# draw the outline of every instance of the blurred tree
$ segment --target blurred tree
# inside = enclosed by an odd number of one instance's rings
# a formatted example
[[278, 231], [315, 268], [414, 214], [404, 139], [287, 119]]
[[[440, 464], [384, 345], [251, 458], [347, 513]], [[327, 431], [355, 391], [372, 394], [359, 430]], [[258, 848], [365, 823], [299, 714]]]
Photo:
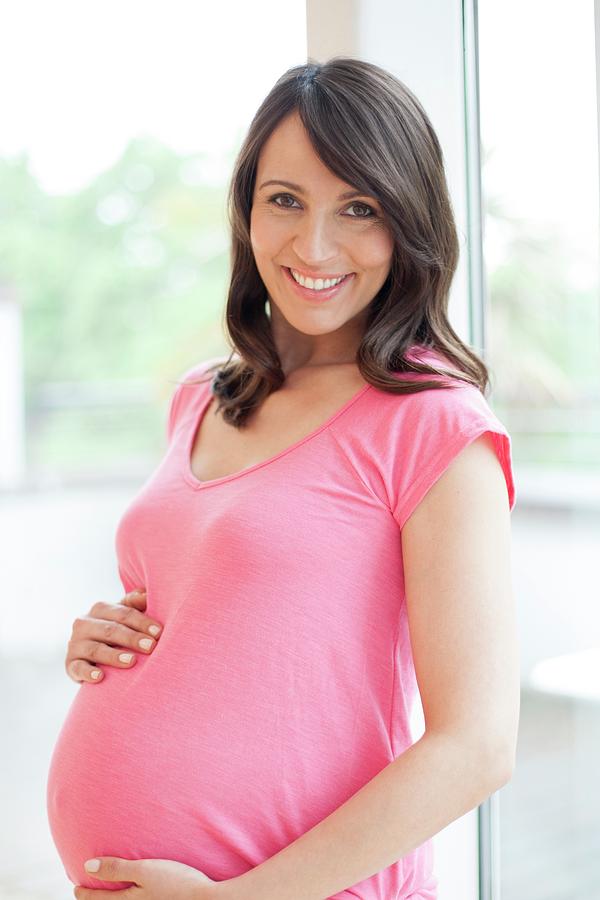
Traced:
[[191, 361], [221, 349], [220, 318], [226, 287], [229, 248], [224, 211], [225, 186], [202, 184], [202, 156], [182, 157], [150, 138], [132, 140], [120, 159], [82, 191], [68, 196], [46, 196], [29, 172], [27, 155], [0, 161], [0, 189], [2, 217], [0, 228], [0, 277], [16, 285], [23, 304], [26, 378], [28, 388], [52, 380], [108, 379], [178, 372]]
[[[575, 249], [570, 247], [559, 228], [528, 221], [509, 212], [496, 193], [485, 193], [485, 228], [484, 247], [490, 251], [486, 266], [489, 300], [489, 361], [491, 365], [494, 402], [513, 434], [520, 459], [538, 465], [544, 464], [585, 466], [597, 470], [600, 466], [600, 317], [597, 278], [588, 277], [588, 286], [577, 270]], [[493, 153], [486, 151], [484, 155], [484, 183], [486, 165]]]

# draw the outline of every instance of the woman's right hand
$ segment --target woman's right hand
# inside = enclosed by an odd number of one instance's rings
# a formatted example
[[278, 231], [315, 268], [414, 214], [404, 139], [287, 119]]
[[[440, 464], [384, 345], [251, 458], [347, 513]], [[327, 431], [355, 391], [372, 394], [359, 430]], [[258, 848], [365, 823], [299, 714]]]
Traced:
[[[75, 682], [94, 682], [103, 680], [103, 672], [97, 665], [102, 664], [125, 668], [132, 667], [136, 661], [134, 650], [147, 654], [151, 653], [162, 630], [161, 624], [145, 615], [146, 601], [146, 591], [134, 591], [124, 596], [118, 603], [96, 602], [87, 614], [74, 620], [65, 661], [66, 674]], [[119, 659], [122, 653], [129, 653], [131, 660]], [[140, 640], [151, 640], [149, 645], [140, 645]], [[152, 632], [158, 626], [159, 632]]]

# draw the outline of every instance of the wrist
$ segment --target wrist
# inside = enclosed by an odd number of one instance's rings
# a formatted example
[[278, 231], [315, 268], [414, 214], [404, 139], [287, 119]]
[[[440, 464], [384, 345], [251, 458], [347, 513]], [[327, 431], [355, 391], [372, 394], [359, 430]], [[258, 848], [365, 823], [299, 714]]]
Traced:
[[247, 888], [247, 880], [244, 876], [248, 873], [244, 873], [240, 875], [214, 883], [211, 889], [211, 895], [210, 900], [249, 900], [249, 894]]

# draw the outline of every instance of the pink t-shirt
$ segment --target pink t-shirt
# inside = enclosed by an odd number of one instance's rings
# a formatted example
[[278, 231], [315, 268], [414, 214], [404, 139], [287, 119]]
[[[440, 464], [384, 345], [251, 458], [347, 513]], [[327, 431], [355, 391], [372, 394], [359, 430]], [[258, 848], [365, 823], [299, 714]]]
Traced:
[[[401, 530], [411, 512], [461, 449], [489, 430], [505, 475], [510, 509], [515, 504], [510, 437], [477, 388], [468, 385], [392, 396], [367, 384], [315, 431], [271, 458], [236, 473], [205, 482], [197, 481], [189, 466], [193, 438], [211, 397], [209, 383], [177, 386], [170, 405], [167, 453], [122, 515], [116, 534], [118, 564], [124, 590], [147, 587], [147, 613], [165, 625], [153, 654], [140, 654], [133, 669], [106, 667], [100, 684], [80, 684], [52, 753], [47, 790], [48, 816], [53, 837], [69, 880], [92, 888], [121, 889], [130, 882], [104, 882], [84, 872], [83, 861], [96, 855], [177, 860], [197, 868], [216, 881], [235, 877], [269, 858], [327, 816], [413, 743], [409, 721], [417, 690], [405, 603]], [[431, 839], [392, 865], [334, 897], [367, 900], [436, 900]], [[197, 377], [215, 358], [188, 369], [181, 380]]]

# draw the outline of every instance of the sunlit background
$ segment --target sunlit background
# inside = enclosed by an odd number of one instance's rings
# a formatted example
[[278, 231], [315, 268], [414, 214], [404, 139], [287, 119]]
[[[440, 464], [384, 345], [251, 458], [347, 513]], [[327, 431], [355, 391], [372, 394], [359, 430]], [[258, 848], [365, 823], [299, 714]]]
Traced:
[[[72, 621], [100, 598], [114, 603], [122, 596], [113, 543], [115, 526], [125, 506], [164, 453], [166, 404], [182, 371], [202, 358], [228, 352], [221, 326], [229, 263], [224, 195], [237, 147], [260, 101], [285, 68], [306, 61], [305, 2], [286, 2], [284, 24], [277, 2], [198, 4], [173, 0], [168, 4], [105, 1], [101, 6], [58, 0], [49, 5], [26, 0], [3, 8], [0, 77], [5, 86], [0, 143], [0, 531], [2, 610], [0, 625], [3, 808], [0, 838], [0, 894], [4, 900], [62, 900], [72, 894], [50, 838], [43, 803], [48, 762], [56, 734], [77, 687], [64, 673], [63, 662]], [[590, 900], [600, 896], [600, 779], [594, 755], [600, 745], [600, 609], [596, 570], [600, 556], [600, 314], [598, 272], [598, 161], [593, 2], [562, 4], [537, 0], [480, 0], [478, 13], [485, 265], [489, 307], [489, 358], [493, 374], [492, 405], [512, 435], [518, 500], [513, 516], [514, 581], [520, 616], [523, 691], [517, 771], [501, 794], [502, 900]]]
[[519, 496], [513, 519], [514, 574], [521, 628], [522, 668], [521, 720], [516, 774], [500, 793], [500, 844], [503, 900], [589, 900], [600, 896], [600, 772], [597, 762], [600, 745], [600, 592], [597, 573], [600, 556], [600, 299], [598, 279], [598, 146], [593, 2], [578, 0], [573, 4], [479, 0], [479, 19], [483, 178], [486, 211], [484, 245], [491, 314], [489, 339], [497, 382], [494, 405], [513, 436]]

